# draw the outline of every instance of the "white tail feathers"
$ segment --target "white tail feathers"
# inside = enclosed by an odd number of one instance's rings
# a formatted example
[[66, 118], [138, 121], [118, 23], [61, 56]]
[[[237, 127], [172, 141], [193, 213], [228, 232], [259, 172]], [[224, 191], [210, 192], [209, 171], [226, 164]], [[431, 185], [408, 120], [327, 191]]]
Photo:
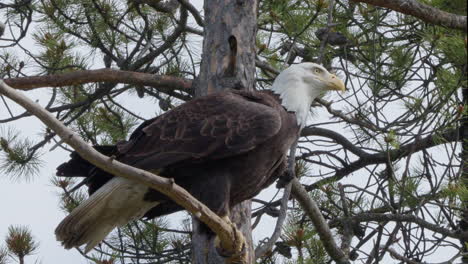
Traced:
[[86, 244], [85, 252], [88, 252], [100, 242], [116, 227], [124, 225], [130, 221], [140, 218], [149, 210], [159, 203], [155, 202], [144, 201], [144, 196], [148, 190], [148, 187], [120, 177], [114, 177], [71, 212], [58, 226], [55, 231], [57, 240], [62, 242], [63, 246], [68, 249]]

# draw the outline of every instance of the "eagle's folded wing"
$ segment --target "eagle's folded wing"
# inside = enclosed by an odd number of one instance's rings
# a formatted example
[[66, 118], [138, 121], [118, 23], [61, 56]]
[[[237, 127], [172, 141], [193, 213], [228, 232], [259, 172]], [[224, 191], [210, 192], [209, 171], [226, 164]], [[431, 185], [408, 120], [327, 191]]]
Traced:
[[242, 93], [224, 93], [216, 94], [191, 101], [143, 124], [133, 133], [129, 141], [118, 145], [120, 156], [119, 160], [137, 167], [148, 170], [161, 168], [180, 161], [195, 162], [220, 159], [244, 153], [255, 148], [277, 133], [281, 126], [281, 119], [279, 113], [270, 106], [246, 96], [242, 96]]

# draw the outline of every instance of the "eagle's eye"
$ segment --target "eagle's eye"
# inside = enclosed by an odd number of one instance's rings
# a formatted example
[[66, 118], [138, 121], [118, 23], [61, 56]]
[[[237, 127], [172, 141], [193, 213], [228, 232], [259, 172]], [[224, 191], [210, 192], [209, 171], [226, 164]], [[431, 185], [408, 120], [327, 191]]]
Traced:
[[315, 68], [314, 71], [316, 74], [319, 74], [323, 71], [321, 69], [317, 68]]

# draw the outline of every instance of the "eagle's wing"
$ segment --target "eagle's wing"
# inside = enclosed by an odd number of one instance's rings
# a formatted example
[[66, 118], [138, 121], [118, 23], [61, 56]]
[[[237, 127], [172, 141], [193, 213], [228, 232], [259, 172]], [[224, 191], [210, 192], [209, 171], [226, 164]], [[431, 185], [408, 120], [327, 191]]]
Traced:
[[195, 162], [220, 159], [244, 153], [253, 149], [277, 133], [281, 126], [280, 114], [270, 105], [253, 93], [232, 92], [228, 93], [220, 93], [192, 100], [156, 118], [147, 121], [137, 128], [128, 141], [118, 145], [120, 160], [124, 162], [143, 169], [156, 169], [182, 161]]
[[[241, 92], [215, 94], [193, 100], [158, 117], [145, 122], [135, 131], [127, 142], [120, 144], [116, 148], [97, 148], [107, 154], [117, 151], [118, 159], [128, 164], [148, 170], [161, 168], [182, 161], [194, 162], [219, 159], [243, 153], [252, 149], [277, 133], [281, 126], [280, 114], [258, 95]], [[92, 250], [114, 227], [122, 225], [133, 219], [137, 219], [152, 209], [152, 215], [158, 215], [179, 210], [179, 206], [171, 203], [159, 209], [153, 209], [161, 202], [144, 199], [148, 191], [148, 187], [124, 178], [115, 177], [108, 180], [107, 174], [78, 157], [72, 158], [72, 160], [58, 167], [58, 175], [73, 176], [89, 170], [87, 179], [90, 185], [91, 196], [76, 208], [60, 223], [55, 232], [58, 240], [67, 248], [76, 247], [86, 244], [86, 251]]]

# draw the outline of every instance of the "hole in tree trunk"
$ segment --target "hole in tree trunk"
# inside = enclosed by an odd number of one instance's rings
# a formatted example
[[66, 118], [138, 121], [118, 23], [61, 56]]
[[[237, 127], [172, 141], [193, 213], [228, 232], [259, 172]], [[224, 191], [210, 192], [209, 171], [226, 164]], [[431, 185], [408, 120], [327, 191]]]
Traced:
[[227, 76], [231, 77], [235, 76], [236, 67], [237, 49], [237, 38], [232, 35], [228, 38], [229, 48], [230, 49], [228, 65], [225, 71], [225, 76]]

